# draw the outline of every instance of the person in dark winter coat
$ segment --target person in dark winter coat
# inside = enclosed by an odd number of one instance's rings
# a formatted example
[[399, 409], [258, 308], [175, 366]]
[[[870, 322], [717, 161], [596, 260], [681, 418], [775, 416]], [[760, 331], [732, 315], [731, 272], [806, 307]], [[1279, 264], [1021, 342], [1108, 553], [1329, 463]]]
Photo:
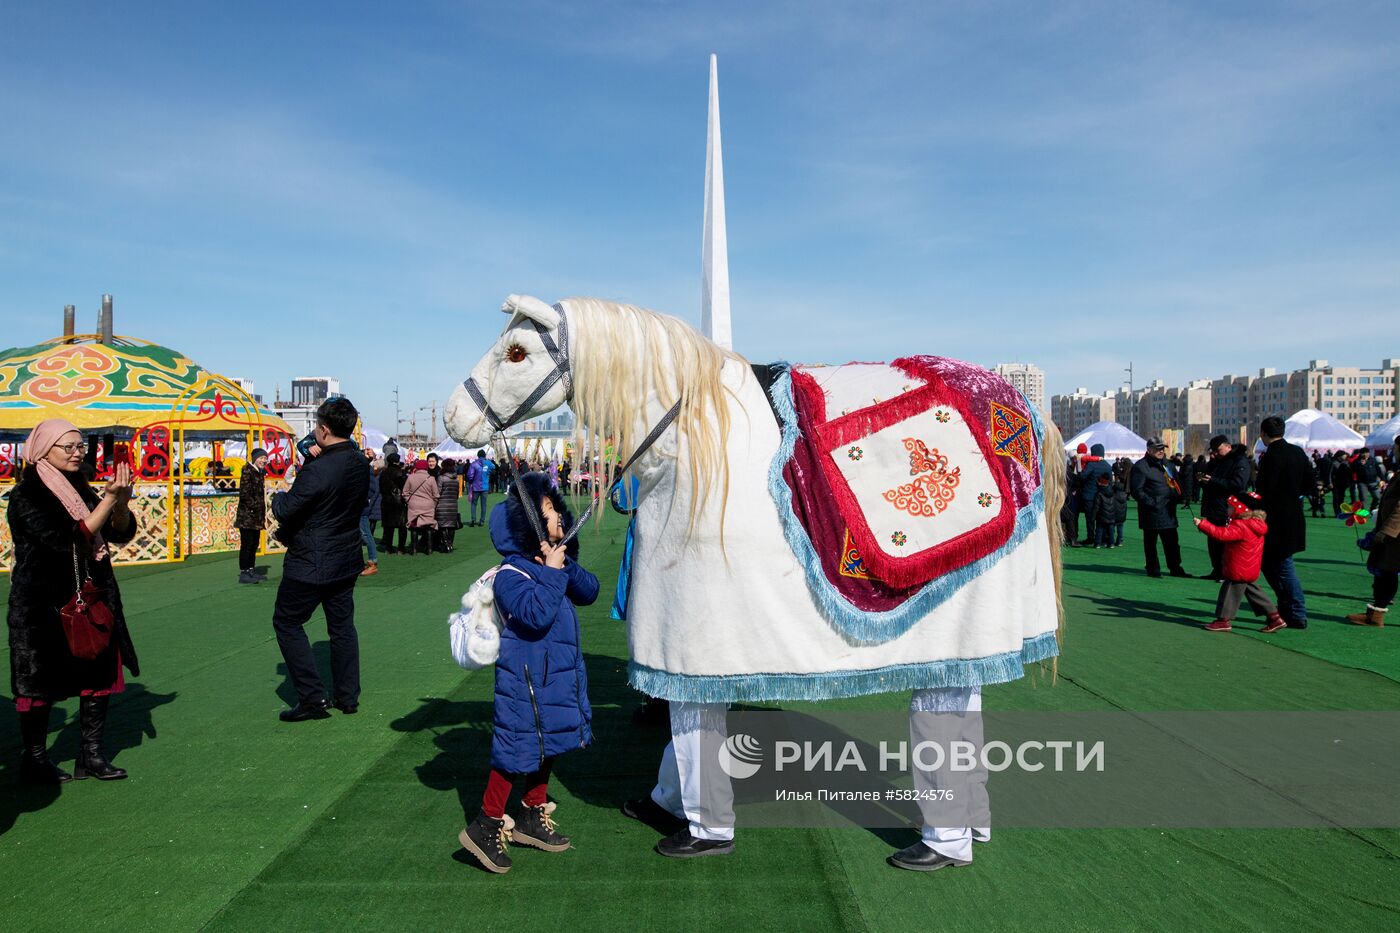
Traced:
[[1257, 584], [1260, 573], [1265, 537], [1267, 533], [1266, 513], [1258, 509], [1259, 497], [1243, 492], [1240, 497], [1230, 497], [1231, 522], [1223, 527], [1201, 517], [1194, 520], [1198, 529], [1212, 539], [1224, 543], [1222, 584], [1218, 595], [1215, 620], [1205, 626], [1208, 631], [1230, 631], [1242, 599], [1247, 599], [1254, 612], [1267, 618], [1262, 633], [1269, 634], [1285, 628], [1286, 624], [1274, 604]]
[[438, 546], [441, 551], [449, 554], [455, 550], [455, 533], [462, 525], [459, 507], [460, 487], [455, 460], [446, 459], [442, 461], [438, 478], [439, 494], [435, 508]]
[[1139, 526], [1143, 531], [1146, 574], [1152, 577], [1161, 577], [1161, 572], [1155, 543], [1160, 539], [1170, 575], [1180, 577], [1189, 576], [1182, 567], [1177, 529], [1176, 507], [1180, 499], [1180, 489], [1166, 461], [1166, 445], [1159, 437], [1149, 439], [1147, 454], [1135, 464], [1130, 474], [1130, 493], [1138, 505]]
[[[1229, 504], [1230, 498], [1242, 495], [1248, 488], [1250, 470], [1247, 455], [1242, 451], [1237, 451], [1222, 433], [1211, 438], [1209, 444], [1213, 458], [1204, 474], [1200, 478], [1202, 490], [1201, 501], [1201, 517], [1215, 525], [1223, 527], [1230, 521], [1232, 510]], [[1215, 537], [1208, 537], [1207, 544], [1212, 568], [1204, 578], [1218, 581], [1224, 579], [1222, 570], [1224, 543]]]
[[1075, 469], [1076, 459], [1068, 458], [1066, 465], [1066, 492], [1059, 516], [1062, 527], [1062, 544], [1067, 547], [1078, 547], [1078, 474]]
[[1344, 516], [1341, 510], [1352, 483], [1352, 468], [1343, 451], [1338, 450], [1331, 457], [1332, 467], [1330, 471], [1332, 494], [1332, 506], [1335, 517], [1340, 519]]
[[1100, 489], [1099, 478], [1112, 475], [1112, 467], [1104, 458], [1105, 447], [1101, 444], [1094, 444], [1090, 449], [1089, 457], [1085, 458], [1078, 477], [1080, 507], [1086, 518], [1086, 534], [1082, 544], [1092, 546], [1097, 543], [1095, 502]]
[[1306, 550], [1306, 528], [1301, 499], [1309, 494], [1315, 482], [1311, 462], [1302, 449], [1284, 440], [1284, 421], [1277, 417], [1264, 418], [1261, 427], [1261, 436], [1266, 448], [1259, 462], [1256, 488], [1269, 518], [1264, 550], [1262, 571], [1274, 592], [1280, 612], [1291, 628], [1307, 628], [1307, 617], [1303, 588], [1294, 566], [1293, 555]]
[[[1373, 576], [1372, 583], [1373, 592], [1371, 601], [1364, 612], [1346, 616], [1349, 622], [1381, 628], [1387, 610], [1397, 594], [1397, 586], [1400, 581], [1400, 479], [1392, 477], [1382, 494], [1376, 514], [1376, 527], [1372, 535], [1367, 567]], [[1392, 463], [1400, 454], [1400, 438], [1397, 438], [1392, 451]]]
[[[459, 836], [462, 845], [490, 871], [501, 873], [512, 867], [504, 846], [507, 840], [552, 852], [569, 848], [570, 840], [557, 832], [552, 817], [554, 805], [547, 802], [547, 781], [556, 756], [592, 743], [591, 716], [577, 607], [593, 604], [600, 590], [596, 577], [577, 562], [577, 538], [559, 548], [573, 521], [564, 499], [541, 473], [529, 473], [519, 478], [521, 490], [533, 504], [551, 542], [540, 542], [516, 493], [493, 509], [488, 522], [491, 539], [504, 561], [493, 581], [495, 603], [502, 626], [499, 657], [496, 663], [491, 771], [479, 815]], [[526, 787], [520, 819], [512, 820], [504, 813], [515, 780], [524, 775]]]
[[273, 495], [272, 512], [279, 523], [278, 536], [288, 547], [273, 615], [273, 626], [290, 678], [299, 698], [296, 706], [279, 714], [286, 723], [327, 717], [330, 705], [304, 627], [317, 607], [323, 608], [329, 637], [336, 708], [349, 715], [357, 712], [360, 692], [358, 638], [354, 623], [353, 589], [365, 566], [361, 550], [360, 524], [368, 494], [371, 467], [350, 439], [360, 416], [348, 399], [338, 396], [323, 403], [316, 412], [316, 444], [320, 453], [302, 466], [290, 490]]
[[380, 489], [379, 477], [384, 468], [384, 460], [376, 458], [372, 449], [363, 452], [370, 465], [371, 473], [365, 506], [362, 513], [360, 530], [362, 541], [367, 553], [367, 564], [361, 575], [366, 576], [378, 574], [378, 550], [375, 536], [376, 526], [382, 515], [382, 493]]
[[[67, 421], [48, 418], [33, 429], [24, 448], [29, 462], [9, 498], [7, 517], [14, 546], [8, 613], [11, 685], [19, 715], [22, 749], [20, 777], [25, 783], [56, 784], [90, 776], [105, 780], [125, 778], [127, 772], [109, 763], [102, 745], [110, 695], [124, 691], [123, 665], [135, 676], [140, 673], [110, 555], [112, 548], [132, 541], [138, 524], [130, 509], [131, 469], [120, 463], [99, 497], [80, 472], [85, 447], [81, 433]], [[79, 589], [79, 578], [102, 590], [113, 617], [110, 645], [91, 660], [76, 658], [69, 647], [60, 614]], [[74, 776], [62, 771], [48, 758], [47, 736], [52, 704], [74, 696], [79, 696], [80, 749]]]
[[1096, 532], [1095, 547], [1116, 548], [1122, 545], [1124, 527], [1127, 517], [1127, 490], [1109, 474], [1098, 478], [1099, 489], [1095, 499], [1095, 522]]
[[1353, 496], [1355, 501], [1360, 502], [1364, 492], [1366, 499], [1366, 509], [1375, 510], [1380, 497], [1379, 485], [1383, 475], [1382, 469], [1376, 458], [1372, 457], [1369, 449], [1363, 448], [1357, 452], [1352, 462]]
[[234, 525], [239, 530], [240, 545], [239, 556], [240, 584], [258, 584], [265, 576], [265, 570], [260, 573], [256, 567], [256, 555], [266, 523], [265, 482], [268, 452], [260, 448], [253, 448], [239, 478], [239, 496]]
[[[383, 537], [379, 548], [386, 553], [394, 553], [408, 550], [407, 506], [403, 491], [408, 478], [398, 453], [391, 453], [385, 458], [386, 464], [378, 479], [381, 496], [381, 512], [384, 529]], [[394, 544], [395, 536], [398, 543]]]

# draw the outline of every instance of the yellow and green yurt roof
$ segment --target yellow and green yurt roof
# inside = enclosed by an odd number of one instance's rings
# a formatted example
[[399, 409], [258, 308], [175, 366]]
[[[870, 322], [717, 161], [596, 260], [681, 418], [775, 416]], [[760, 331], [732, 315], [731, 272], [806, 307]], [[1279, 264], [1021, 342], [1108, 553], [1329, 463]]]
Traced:
[[[172, 409], [179, 403], [187, 433], [243, 433], [251, 426], [273, 428], [290, 433], [289, 425], [261, 405], [247, 411], [242, 394], [220, 375], [205, 370], [186, 356], [166, 347], [119, 337], [105, 345], [93, 337], [60, 337], [35, 346], [0, 350], [0, 434], [22, 434], [47, 418], [62, 417], [84, 431], [135, 429], [172, 421]], [[212, 404], [216, 397], [223, 398], [223, 405]]]

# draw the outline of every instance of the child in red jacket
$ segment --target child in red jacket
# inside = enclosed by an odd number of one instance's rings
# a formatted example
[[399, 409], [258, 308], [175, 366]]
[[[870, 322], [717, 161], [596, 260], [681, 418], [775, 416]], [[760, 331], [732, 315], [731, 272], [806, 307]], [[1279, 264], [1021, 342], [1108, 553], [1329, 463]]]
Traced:
[[1228, 502], [1233, 511], [1232, 521], [1222, 527], [1203, 519], [1195, 519], [1195, 525], [1206, 535], [1224, 544], [1223, 565], [1223, 579], [1217, 601], [1216, 619], [1204, 627], [1207, 631], [1231, 632], [1231, 622], [1238, 611], [1242, 599], [1247, 599], [1255, 613], [1267, 616], [1263, 633], [1272, 633], [1286, 627], [1286, 623], [1266, 593], [1256, 582], [1260, 574], [1265, 535], [1267, 531], [1266, 513], [1258, 509], [1259, 497], [1245, 492], [1242, 499], [1232, 496]]

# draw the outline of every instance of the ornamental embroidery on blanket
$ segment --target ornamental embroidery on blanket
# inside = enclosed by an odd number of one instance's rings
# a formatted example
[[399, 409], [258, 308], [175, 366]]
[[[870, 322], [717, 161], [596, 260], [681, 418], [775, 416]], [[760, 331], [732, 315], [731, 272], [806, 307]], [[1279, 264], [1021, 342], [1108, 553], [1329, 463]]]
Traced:
[[947, 509], [955, 497], [955, 490], [960, 480], [960, 467], [948, 470], [948, 458], [916, 438], [905, 438], [903, 442], [910, 458], [910, 475], [917, 477], [914, 481], [885, 492], [882, 496], [896, 508], [917, 517], [933, 517]]
[[891, 536], [891, 542], [897, 546], [902, 547], [907, 543], [907, 535], [901, 531], [896, 531]]
[[867, 580], [871, 578], [865, 567], [863, 560], [860, 556], [851, 537], [849, 529], [845, 530], [843, 551], [838, 570], [840, 575], [857, 579]]
[[935, 419], [940, 423], [945, 424], [949, 422], [951, 417], [950, 413], [947, 410], [941, 409], [935, 413]]
[[1032, 470], [1033, 448], [1030, 421], [1013, 409], [992, 401], [990, 405], [991, 436], [996, 454], [1010, 458], [1021, 464], [1028, 471]]
[[848, 456], [851, 461], [860, 461], [863, 457], [863, 450], [858, 446], [851, 446], [848, 451]]
[[978, 505], [984, 508], [988, 508], [992, 505], [993, 499], [992, 495], [986, 492], [978, 494], [977, 501]]

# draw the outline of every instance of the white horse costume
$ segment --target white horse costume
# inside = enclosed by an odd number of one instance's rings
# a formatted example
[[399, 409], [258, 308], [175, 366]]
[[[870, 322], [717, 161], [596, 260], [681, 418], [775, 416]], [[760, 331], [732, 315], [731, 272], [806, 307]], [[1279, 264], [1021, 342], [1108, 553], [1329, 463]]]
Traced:
[[1058, 654], [1058, 520], [1064, 478], [1058, 434], [1015, 389], [982, 368], [932, 357], [915, 357], [892, 364], [776, 368], [764, 375], [674, 318], [597, 299], [568, 299], [552, 307], [532, 298], [512, 295], [503, 309], [513, 316], [502, 335], [447, 404], [448, 433], [470, 449], [486, 443], [496, 428], [569, 403], [589, 436], [613, 438], [621, 461], [679, 399], [680, 415], [632, 469], [640, 483], [628, 610], [631, 684], [649, 695], [690, 703], [817, 699], [926, 688], [976, 688], [1023, 677], [1023, 666]]

